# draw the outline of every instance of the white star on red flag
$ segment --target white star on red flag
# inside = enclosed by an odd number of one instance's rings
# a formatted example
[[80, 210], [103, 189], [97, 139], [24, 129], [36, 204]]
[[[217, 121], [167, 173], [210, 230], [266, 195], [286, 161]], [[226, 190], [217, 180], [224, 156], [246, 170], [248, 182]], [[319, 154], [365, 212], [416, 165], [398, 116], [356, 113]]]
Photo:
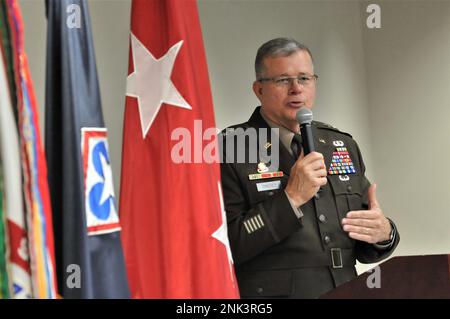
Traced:
[[163, 102], [164, 103], [183, 108], [192, 110], [192, 108], [185, 100], [178, 91], [170, 79], [175, 61], [175, 60], [184, 41], [180, 41], [174, 45], [161, 58], [156, 59], [148, 49], [131, 32], [131, 43], [134, 72], [129, 75], [127, 79], [127, 84], [126, 95], [132, 97], [136, 97], [138, 101], [142, 133], [144, 139], [147, 134]]
[[224, 204], [220, 182], [218, 182], [218, 187], [219, 195], [221, 210], [222, 223], [219, 227], [212, 235], [212, 237], [216, 239], [222, 243], [225, 246], [229, 265], [231, 278], [234, 283], [233, 268], [233, 260], [231, 251], [228, 238], [227, 222], [225, 209]]

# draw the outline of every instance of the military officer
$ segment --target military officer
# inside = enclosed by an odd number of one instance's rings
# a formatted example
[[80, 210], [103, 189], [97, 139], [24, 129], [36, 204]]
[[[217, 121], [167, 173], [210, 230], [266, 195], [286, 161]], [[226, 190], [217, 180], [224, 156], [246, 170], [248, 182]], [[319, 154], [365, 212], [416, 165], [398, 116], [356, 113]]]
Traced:
[[[223, 145], [221, 169], [225, 206], [227, 214], [229, 236], [240, 293], [243, 298], [315, 298], [356, 277], [355, 263], [357, 259], [363, 263], [377, 262], [389, 256], [398, 244], [399, 236], [394, 223], [384, 215], [376, 197], [375, 185], [371, 185], [365, 175], [365, 166], [357, 144], [350, 135], [324, 123], [313, 121], [312, 125], [316, 151], [304, 156], [301, 150], [301, 136], [296, 114], [300, 107], [313, 108], [316, 90], [317, 76], [314, 72], [312, 55], [308, 48], [293, 39], [279, 38], [268, 41], [259, 48], [255, 62], [256, 80], [253, 85], [253, 90], [262, 105], [256, 108], [248, 122], [228, 128], [221, 136]], [[256, 140], [243, 135], [250, 129], [258, 131], [262, 129], [275, 134], [256, 135]], [[257, 157], [251, 162], [251, 145], [256, 145]], [[231, 139], [238, 139], [245, 136], [245, 143], [229, 143]], [[245, 154], [246, 161], [236, 161], [236, 155]], [[278, 165], [274, 168], [271, 162], [275, 155]], [[271, 150], [272, 145], [278, 144], [278, 148]], [[268, 150], [271, 160], [266, 156]], [[234, 130], [242, 133], [233, 134]]]

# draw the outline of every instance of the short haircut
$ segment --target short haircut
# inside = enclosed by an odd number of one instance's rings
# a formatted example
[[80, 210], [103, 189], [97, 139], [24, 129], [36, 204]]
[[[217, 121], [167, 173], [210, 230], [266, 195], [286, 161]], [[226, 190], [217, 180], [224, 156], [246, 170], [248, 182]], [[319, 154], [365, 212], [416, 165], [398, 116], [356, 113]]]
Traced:
[[310, 55], [312, 62], [313, 60], [312, 55], [308, 47], [300, 43], [293, 38], [289, 38], [280, 37], [271, 40], [265, 43], [258, 49], [255, 61], [255, 71], [256, 79], [262, 78], [264, 70], [264, 58], [269, 57], [284, 57], [289, 56], [298, 51], [306, 51]]

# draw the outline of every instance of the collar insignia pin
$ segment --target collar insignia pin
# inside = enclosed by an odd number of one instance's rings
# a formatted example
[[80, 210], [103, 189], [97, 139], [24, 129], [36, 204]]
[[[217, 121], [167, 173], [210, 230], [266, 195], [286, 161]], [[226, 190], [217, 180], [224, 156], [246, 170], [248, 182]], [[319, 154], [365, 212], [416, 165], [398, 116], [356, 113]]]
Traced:
[[258, 170], [257, 168], [258, 173], [264, 173], [269, 171], [269, 169], [264, 162], [260, 162], [259, 164], [258, 162]]

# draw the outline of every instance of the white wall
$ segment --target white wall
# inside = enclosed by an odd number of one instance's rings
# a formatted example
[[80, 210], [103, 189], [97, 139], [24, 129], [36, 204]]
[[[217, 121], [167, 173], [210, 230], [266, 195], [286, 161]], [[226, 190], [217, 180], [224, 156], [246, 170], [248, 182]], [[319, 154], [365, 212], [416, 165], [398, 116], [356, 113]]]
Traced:
[[[450, 3], [441, 1], [375, 1], [381, 4], [382, 29], [370, 30], [365, 26], [367, 2], [339, 0], [331, 1], [250, 1], [199, 0], [199, 9], [209, 67], [217, 124], [220, 128], [247, 120], [258, 102], [251, 91], [254, 57], [259, 46], [268, 39], [278, 36], [292, 36], [308, 45], [314, 54], [316, 71], [320, 76], [315, 112], [316, 119], [326, 122], [351, 133], [361, 146], [370, 179], [378, 184], [378, 197], [386, 214], [393, 217], [403, 237], [395, 255], [406, 255], [450, 252], [450, 173], [446, 165], [450, 155], [449, 125], [450, 121]], [[89, 0], [105, 120], [109, 130], [111, 155], [117, 194], [119, 190], [122, 127], [124, 104], [125, 80], [128, 64], [128, 40], [130, 0]], [[43, 0], [20, 0], [26, 28], [26, 46], [39, 103], [43, 112], [45, 69], [46, 28]], [[41, 112], [41, 123], [45, 115]]]
[[396, 253], [402, 255], [440, 253], [450, 253], [450, 172], [448, 166], [450, 152], [450, 1], [378, 1], [382, 8], [382, 28], [378, 30], [363, 30], [367, 66], [370, 113], [374, 168], [380, 188], [380, 197], [387, 212], [395, 218], [401, 231], [401, 242]]

